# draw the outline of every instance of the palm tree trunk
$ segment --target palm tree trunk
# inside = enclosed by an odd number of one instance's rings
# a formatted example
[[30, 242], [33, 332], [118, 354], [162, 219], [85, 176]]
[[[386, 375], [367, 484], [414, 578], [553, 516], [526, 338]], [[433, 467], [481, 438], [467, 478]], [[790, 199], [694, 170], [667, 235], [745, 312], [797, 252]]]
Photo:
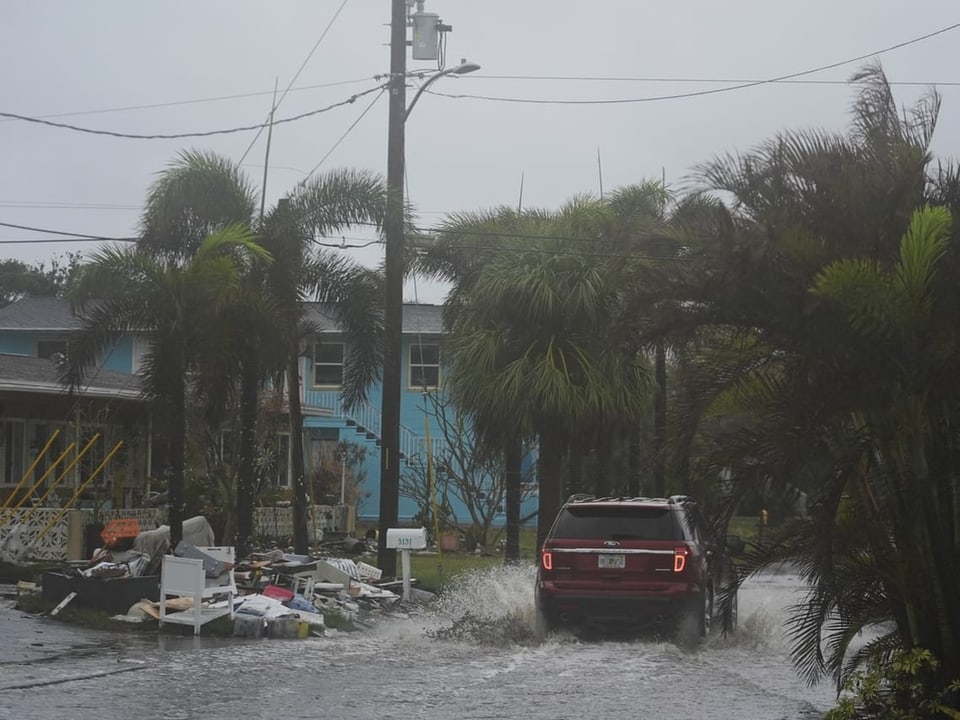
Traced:
[[183, 521], [185, 512], [184, 483], [186, 428], [186, 406], [184, 373], [179, 373], [179, 379], [173, 382], [179, 382], [179, 390], [171, 393], [169, 449], [168, 508], [168, 523], [170, 527], [170, 547], [175, 549], [183, 537]]
[[541, 547], [557, 514], [563, 503], [563, 486], [562, 463], [564, 446], [562, 432], [550, 427], [541, 428], [538, 465], [539, 497], [539, 504], [537, 538], [537, 547]]
[[240, 422], [240, 439], [237, 490], [237, 532], [235, 542], [237, 557], [245, 557], [253, 547], [254, 537], [253, 516], [257, 481], [255, 464], [259, 379], [258, 353], [255, 347], [247, 346], [244, 350], [241, 372]]
[[520, 516], [522, 469], [522, 443], [519, 436], [512, 436], [507, 440], [504, 459], [506, 492], [506, 537], [505, 562], [509, 564], [519, 563], [520, 559]]
[[303, 418], [300, 397], [300, 384], [298, 343], [295, 341], [289, 354], [287, 372], [287, 379], [291, 453], [291, 469], [293, 488], [293, 527], [295, 552], [299, 554], [307, 554], [309, 550], [308, 519], [308, 500], [304, 461]]
[[666, 454], [666, 372], [665, 349], [662, 343], [656, 345], [655, 358], [656, 395], [655, 399], [654, 420], [654, 495], [658, 497], [664, 497], [666, 493], [666, 480], [665, 476]]
[[627, 431], [628, 439], [628, 480], [627, 493], [632, 497], [639, 497], [641, 494], [641, 484], [640, 480], [641, 466], [641, 447], [639, 423], [628, 423]]

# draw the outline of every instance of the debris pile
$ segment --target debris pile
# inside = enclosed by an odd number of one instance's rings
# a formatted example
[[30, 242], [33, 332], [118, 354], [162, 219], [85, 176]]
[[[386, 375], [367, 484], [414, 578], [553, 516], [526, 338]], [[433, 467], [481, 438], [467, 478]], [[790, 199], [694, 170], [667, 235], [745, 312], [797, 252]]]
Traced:
[[213, 531], [205, 518], [197, 517], [184, 521], [184, 540], [171, 551], [168, 526], [141, 533], [135, 522], [108, 524], [101, 536], [105, 542], [87, 562], [66, 564], [59, 572], [48, 572], [43, 575], [42, 591], [45, 598], [59, 602], [72, 594], [71, 601], [117, 613], [116, 618], [127, 622], [160, 621], [193, 625], [197, 634], [204, 623], [223, 615], [233, 618], [233, 636], [301, 638], [324, 633], [326, 626], [325, 616], [338, 616], [337, 626], [367, 626], [370, 615], [394, 609], [399, 604], [401, 580], [383, 579], [381, 570], [356, 557], [376, 549], [375, 540], [346, 537], [328, 541], [317, 550], [324, 556], [298, 555], [278, 549], [253, 553], [236, 561], [232, 547], [213, 547]]
[[[238, 587], [256, 597], [262, 596], [293, 610], [321, 613], [335, 614], [350, 622], [363, 622], [360, 617], [363, 612], [376, 612], [392, 608], [399, 601], [399, 596], [388, 588], [375, 584], [382, 577], [379, 569], [366, 563], [347, 558], [328, 557], [324, 558], [292, 554], [276, 549], [265, 553], [253, 553], [238, 564], [235, 571]], [[241, 597], [238, 612], [243, 612], [250, 594]]]

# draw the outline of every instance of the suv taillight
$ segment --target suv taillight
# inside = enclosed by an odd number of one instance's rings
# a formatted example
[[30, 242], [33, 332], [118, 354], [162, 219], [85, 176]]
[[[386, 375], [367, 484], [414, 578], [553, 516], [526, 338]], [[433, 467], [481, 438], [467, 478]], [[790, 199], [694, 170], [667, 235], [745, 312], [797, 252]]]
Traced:
[[673, 571], [676, 573], [682, 573], [686, 567], [687, 559], [690, 553], [689, 548], [685, 546], [677, 546], [674, 551], [674, 564]]
[[544, 548], [541, 553], [541, 560], [542, 568], [549, 571], [553, 569], [552, 552]]

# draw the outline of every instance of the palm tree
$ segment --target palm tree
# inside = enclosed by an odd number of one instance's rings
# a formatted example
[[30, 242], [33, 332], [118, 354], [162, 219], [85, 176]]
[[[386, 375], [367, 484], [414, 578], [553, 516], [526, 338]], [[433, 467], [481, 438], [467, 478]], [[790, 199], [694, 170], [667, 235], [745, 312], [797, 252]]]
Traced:
[[[811, 131], [784, 133], [747, 154], [718, 158], [698, 171], [705, 193], [723, 192], [712, 223], [660, 285], [659, 324], [662, 333], [685, 333], [700, 345], [685, 367], [697, 452], [690, 470], [705, 481], [722, 479], [729, 492], [728, 513], [748, 493], [786, 483], [809, 494], [809, 517], [784, 520], [751, 559], [754, 567], [788, 558], [797, 563], [813, 588], [810, 599], [797, 609], [792, 625], [796, 663], [811, 680], [827, 672], [840, 682], [858, 662], [887, 657], [895, 647], [926, 647], [941, 663], [941, 680], [958, 676], [958, 654], [956, 577], [958, 456], [954, 434], [960, 387], [954, 376], [956, 338], [952, 323], [960, 299], [952, 285], [958, 258], [949, 241], [957, 236], [942, 210], [923, 210], [926, 196], [954, 208], [960, 199], [950, 170], [931, 179], [929, 147], [940, 101], [933, 93], [902, 117], [880, 68], [873, 65], [854, 77], [860, 84], [851, 132], [843, 136]], [[892, 620], [897, 629], [850, 657], [850, 641], [861, 628]]]
[[[896, 618], [899, 643], [904, 649], [926, 648], [948, 668], [960, 668], [960, 590], [956, 582], [960, 496], [957, 492], [957, 469], [949, 459], [954, 441], [946, 429], [956, 423], [956, 404], [944, 405], [943, 391], [953, 384], [947, 376], [960, 358], [953, 319], [958, 298], [943, 262], [949, 247], [952, 217], [944, 207], [917, 209], [901, 243], [899, 260], [889, 271], [878, 263], [855, 259], [838, 261], [823, 269], [813, 286], [813, 293], [841, 309], [848, 322], [851, 352], [868, 352], [885, 360], [875, 368], [889, 394], [884, 403], [862, 403], [854, 409], [849, 422], [857, 427], [862, 438], [861, 474], [849, 477], [843, 491], [861, 514], [867, 551], [873, 554], [884, 597]], [[855, 630], [874, 619], [869, 615], [853, 618], [844, 618]], [[836, 644], [836, 652], [848, 652], [849, 634]], [[832, 600], [826, 591], [817, 596]]]
[[502, 248], [477, 271], [475, 280], [455, 295], [456, 313], [450, 328], [451, 380], [455, 399], [480, 417], [510, 418], [512, 427], [527, 428], [539, 438], [539, 500], [538, 541], [542, 541], [563, 500], [562, 461], [572, 436], [581, 430], [585, 421], [595, 416], [636, 416], [649, 386], [649, 375], [628, 340], [616, 331], [622, 314], [621, 292], [624, 262], [622, 255], [591, 251], [591, 245], [574, 239], [577, 233], [587, 237], [605, 213], [603, 206], [579, 197], [562, 209], [540, 232], [546, 239], [537, 241], [530, 232], [511, 248]]
[[231, 325], [224, 326], [223, 342], [233, 342], [233, 351], [221, 354], [227, 364], [212, 365], [206, 376], [211, 419], [223, 419], [225, 409], [239, 396], [241, 435], [238, 481], [238, 548], [247, 548], [252, 541], [252, 519], [256, 484], [254, 460], [258, 392], [270, 376], [286, 374], [291, 426], [291, 448], [294, 495], [294, 542], [297, 552], [306, 553], [308, 548], [306, 488], [303, 455], [303, 419], [299, 403], [299, 362], [301, 341], [311, 329], [302, 325], [304, 300], [314, 299], [327, 303], [352, 343], [345, 370], [343, 397], [347, 407], [361, 399], [379, 368], [379, 299], [373, 274], [331, 251], [316, 251], [314, 238], [358, 224], [381, 224], [384, 202], [383, 184], [377, 176], [362, 171], [336, 170], [316, 176], [296, 188], [292, 196], [262, 215], [256, 215], [256, 191], [237, 164], [211, 153], [185, 152], [163, 173], [151, 189], [143, 222], [145, 243], [153, 252], [189, 256], [202, 233], [231, 222], [246, 222], [260, 231], [260, 242], [273, 256], [274, 262], [245, 279], [243, 301], [237, 308]]
[[186, 406], [191, 372], [199, 365], [198, 349], [204, 346], [208, 332], [222, 320], [225, 312], [238, 297], [243, 273], [252, 263], [268, 261], [270, 256], [254, 242], [254, 236], [245, 227], [231, 224], [202, 240], [189, 260], [151, 255], [138, 246], [124, 248], [108, 246], [96, 252], [82, 271], [70, 297], [74, 310], [84, 325], [71, 341], [71, 351], [61, 377], [74, 391], [82, 387], [84, 380], [122, 335], [133, 330], [145, 333], [150, 340], [142, 371], [147, 396], [155, 400], [168, 445], [169, 520], [172, 547], [181, 540], [184, 505], [184, 447], [186, 436]]
[[284, 338], [282, 342], [291, 431], [292, 478], [294, 490], [294, 545], [297, 552], [306, 553], [308, 545], [307, 500], [303, 445], [303, 417], [300, 405], [300, 349], [302, 340], [315, 334], [317, 330], [303, 319], [303, 302], [310, 299], [323, 303], [351, 340], [351, 350], [345, 370], [342, 398], [346, 409], [362, 400], [368, 387], [378, 377], [378, 368], [382, 366], [382, 351], [379, 340], [382, 327], [382, 295], [379, 278], [376, 274], [331, 251], [317, 250], [312, 246], [313, 238], [357, 224], [370, 223], [381, 226], [385, 203], [384, 186], [375, 175], [355, 171], [335, 171], [318, 177], [282, 203], [266, 217], [263, 227], [263, 242], [280, 259], [269, 268], [267, 284], [280, 312], [280, 325]]
[[[420, 273], [452, 283], [444, 308], [444, 322], [449, 328], [455, 325], [468, 300], [468, 294], [478, 281], [483, 270], [506, 251], [520, 249], [551, 232], [553, 214], [538, 210], [515, 210], [504, 206], [489, 210], [451, 214], [426, 241], [412, 260], [413, 268]], [[489, 417], [483, 415], [483, 408], [469, 406], [470, 398], [459, 391], [459, 377], [454, 373], [449, 376], [449, 390], [456, 399], [458, 406], [469, 414], [480, 441], [491, 452], [502, 453], [506, 489], [505, 498], [506, 533], [505, 562], [514, 563], [520, 561], [520, 542], [523, 448], [525, 443], [533, 439], [534, 429], [521, 423], [520, 418], [496, 412]], [[452, 347], [446, 347], [445, 352], [452, 366], [456, 361]]]

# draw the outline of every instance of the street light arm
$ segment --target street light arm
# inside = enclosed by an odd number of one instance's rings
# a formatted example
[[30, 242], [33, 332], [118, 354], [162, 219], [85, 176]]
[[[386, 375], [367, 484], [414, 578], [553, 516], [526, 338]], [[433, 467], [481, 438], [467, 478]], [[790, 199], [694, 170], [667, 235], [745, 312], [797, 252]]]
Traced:
[[404, 123], [409, 116], [420, 97], [427, 89], [432, 84], [437, 80], [447, 75], [461, 75], [476, 71], [481, 68], [478, 64], [468, 62], [464, 59], [459, 65], [436, 73], [431, 76], [421, 85], [404, 113]]

